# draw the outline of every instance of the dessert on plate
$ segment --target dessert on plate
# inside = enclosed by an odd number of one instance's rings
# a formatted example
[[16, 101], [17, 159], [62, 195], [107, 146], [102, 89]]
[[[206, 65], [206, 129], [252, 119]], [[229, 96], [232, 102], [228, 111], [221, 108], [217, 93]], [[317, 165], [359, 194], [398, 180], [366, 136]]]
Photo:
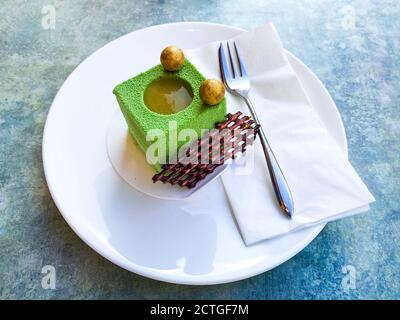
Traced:
[[[223, 163], [227, 158], [227, 153], [231, 159], [239, 152], [243, 152], [248, 141], [233, 150], [223, 150], [218, 142], [207, 146], [211, 156], [212, 150], [219, 150], [219, 156], [214, 155], [205, 163], [198, 163], [198, 161], [189, 161], [190, 163], [173, 162], [170, 154], [176, 154], [181, 147], [188, 144], [199, 146], [194, 149], [199, 151], [190, 155], [187, 150], [188, 159], [199, 160], [200, 146], [207, 144], [211, 137], [223, 129], [227, 129], [229, 122], [233, 130], [254, 128], [254, 122], [248, 117], [244, 117], [239, 114], [227, 115], [225, 92], [223, 84], [218, 80], [205, 78], [189, 60], [185, 58], [181, 49], [170, 45], [162, 51], [160, 58], [161, 63], [117, 85], [113, 90], [126, 121], [130, 133], [145, 154], [154, 142], [149, 136], [153, 132], [162, 133], [165, 138], [165, 164], [159, 161], [151, 164], [155, 171], [154, 182], [158, 181], [167, 182], [191, 188], [208, 174], [212, 173], [217, 166]], [[177, 142], [171, 143], [174, 139], [183, 129], [192, 129], [198, 138], [191, 141], [175, 139]]]

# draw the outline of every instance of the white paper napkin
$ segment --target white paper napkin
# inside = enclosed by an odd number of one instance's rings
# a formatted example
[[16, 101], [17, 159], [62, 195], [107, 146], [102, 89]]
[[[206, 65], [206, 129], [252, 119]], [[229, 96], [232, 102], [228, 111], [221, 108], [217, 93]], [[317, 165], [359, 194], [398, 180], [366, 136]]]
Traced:
[[[254, 149], [254, 168], [251, 169], [252, 160], [250, 151], [246, 156], [247, 167], [232, 166], [221, 176], [232, 209], [239, 226], [244, 241], [248, 245], [301, 229], [365, 211], [374, 198], [362, 181], [328, 132], [311, 105], [300, 83], [287, 58], [275, 28], [272, 24], [268, 24], [251, 32], [243, 33], [233, 39], [239, 47], [251, 80], [251, 88], [250, 97], [255, 107], [275, 155], [291, 188], [295, 209], [292, 220], [284, 216], [277, 205], [260, 143], [256, 141]], [[186, 55], [207, 78], [220, 78], [217, 54], [219, 43], [211, 43], [200, 48], [186, 51]], [[228, 103], [230, 111], [239, 110], [246, 114], [250, 114], [240, 99], [229, 96]]]

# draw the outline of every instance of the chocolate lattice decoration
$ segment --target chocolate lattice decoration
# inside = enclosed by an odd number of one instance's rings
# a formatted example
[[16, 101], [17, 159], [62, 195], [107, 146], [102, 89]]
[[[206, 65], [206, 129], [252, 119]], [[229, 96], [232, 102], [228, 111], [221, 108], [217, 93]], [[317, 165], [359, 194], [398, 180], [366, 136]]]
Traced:
[[196, 141], [182, 153], [183, 157], [178, 156], [178, 163], [168, 164], [164, 164], [161, 171], [152, 178], [154, 183], [158, 181], [182, 187], [194, 188], [196, 184], [214, 171], [218, 167], [225, 163], [229, 159], [235, 159], [239, 153], [245, 152], [248, 145], [252, 145], [259, 130], [259, 125], [254, 122], [249, 116], [245, 116], [239, 111], [234, 114], [226, 114], [226, 120], [217, 124], [214, 129], [209, 131], [201, 138]]

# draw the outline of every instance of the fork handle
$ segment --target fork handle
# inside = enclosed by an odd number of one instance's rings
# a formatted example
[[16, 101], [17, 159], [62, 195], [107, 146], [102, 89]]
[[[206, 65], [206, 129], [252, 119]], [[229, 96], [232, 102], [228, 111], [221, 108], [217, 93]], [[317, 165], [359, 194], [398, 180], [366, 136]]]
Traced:
[[254, 108], [249, 98], [245, 96], [243, 96], [252, 116], [256, 123], [260, 125], [259, 134], [260, 139], [264, 153], [267, 165], [276, 198], [282, 211], [290, 217], [292, 216], [294, 209], [294, 205], [293, 200], [289, 186], [279, 165], [271, 148], [269, 144], [266, 136], [258, 118]]

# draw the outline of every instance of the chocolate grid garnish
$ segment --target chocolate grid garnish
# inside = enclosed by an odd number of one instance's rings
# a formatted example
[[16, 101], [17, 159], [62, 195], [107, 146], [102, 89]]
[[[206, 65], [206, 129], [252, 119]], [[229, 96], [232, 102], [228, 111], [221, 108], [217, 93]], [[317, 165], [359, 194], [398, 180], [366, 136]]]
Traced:
[[179, 156], [177, 163], [169, 164], [164, 164], [161, 171], [152, 178], [154, 183], [158, 181], [182, 187], [193, 188], [196, 184], [214, 171], [218, 167], [225, 163], [229, 159], [235, 159], [239, 153], [245, 153], [247, 145], [252, 145], [259, 130], [259, 125], [254, 122], [250, 117], [244, 115], [239, 111], [234, 114], [226, 114], [226, 120], [217, 124], [214, 129], [209, 131], [201, 138], [196, 141]]

